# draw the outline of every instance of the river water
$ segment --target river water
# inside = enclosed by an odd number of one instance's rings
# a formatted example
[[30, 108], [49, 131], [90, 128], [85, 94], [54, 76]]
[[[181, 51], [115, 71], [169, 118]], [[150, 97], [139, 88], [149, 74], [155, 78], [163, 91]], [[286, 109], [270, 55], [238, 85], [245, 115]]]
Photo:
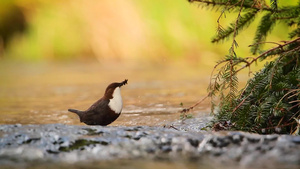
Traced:
[[[104, 62], [100, 63], [96, 61], [60, 62], [48, 62], [28, 63], [2, 60], [0, 63], [0, 124], [5, 128], [4, 124], [23, 124], [14, 126], [20, 126], [28, 124], [48, 124], [55, 123], [54, 126], [61, 126], [72, 127], [72, 125], [86, 125], [79, 122], [78, 116], [67, 111], [68, 107], [81, 110], [87, 108], [98, 99], [101, 98], [108, 84], [112, 82], [120, 82], [128, 78], [128, 84], [122, 87], [123, 104], [124, 106], [121, 116], [110, 126], [135, 126], [139, 125], [148, 126], [160, 126], [178, 122], [180, 115], [179, 111], [192, 105], [199, 100], [205, 97], [207, 93], [206, 89], [209, 82], [211, 66], [197, 66], [188, 64], [176, 63], [144, 63]], [[228, 162], [224, 165], [221, 157], [215, 161], [198, 158], [198, 160], [188, 159], [181, 159], [181, 155], [178, 160], [158, 159], [154, 160], [134, 159], [129, 160], [115, 159], [107, 161], [86, 161], [73, 163], [65, 162], [65, 159], [60, 159], [63, 162], [27, 160], [35, 153], [35, 149], [29, 149], [34, 152], [22, 152], [21, 149], [12, 149], [7, 154], [11, 156], [26, 154], [24, 159], [16, 157], [10, 160], [4, 150], [0, 159], [0, 166], [7, 168], [93, 168], [124, 168], [122, 169], [142, 168], [146, 169], [151, 168], [177, 169], [182, 168], [198, 169], [219, 168], [249, 168]], [[196, 118], [190, 120], [206, 119], [210, 112], [209, 100], [206, 100], [190, 113]], [[290, 168], [285, 167], [286, 163], [274, 168]], [[36, 125], [44, 127], [47, 125]], [[15, 150], [16, 154], [12, 155]]]
[[[209, 82], [210, 67], [202, 67], [179, 63], [170, 64], [152, 63], [126, 63], [117, 61], [111, 62], [100, 63], [96, 61], [60, 62], [46, 62], [29, 63], [10, 61], [2, 61], [0, 64], [0, 124], [40, 124], [59, 123], [77, 125], [85, 125], [80, 123], [77, 115], [68, 112], [67, 109], [72, 108], [82, 110], [87, 109], [90, 105], [103, 96], [106, 86], [112, 82], [120, 82], [128, 78], [128, 85], [122, 87], [123, 109], [121, 116], [115, 122], [110, 125], [114, 126], [124, 126], [145, 125], [152, 126], [163, 125], [179, 119], [180, 115], [179, 111], [195, 103], [206, 95], [206, 89]], [[192, 112], [193, 116], [201, 116], [209, 113], [209, 101], [206, 101]]]

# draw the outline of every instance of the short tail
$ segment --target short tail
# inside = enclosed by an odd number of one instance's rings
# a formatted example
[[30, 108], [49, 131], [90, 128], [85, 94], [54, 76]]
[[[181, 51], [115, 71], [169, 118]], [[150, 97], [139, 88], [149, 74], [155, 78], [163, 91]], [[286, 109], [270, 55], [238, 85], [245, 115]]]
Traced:
[[80, 120], [80, 122], [82, 122], [82, 118], [84, 111], [82, 111], [74, 109], [68, 109], [69, 112], [75, 113], [79, 116]]

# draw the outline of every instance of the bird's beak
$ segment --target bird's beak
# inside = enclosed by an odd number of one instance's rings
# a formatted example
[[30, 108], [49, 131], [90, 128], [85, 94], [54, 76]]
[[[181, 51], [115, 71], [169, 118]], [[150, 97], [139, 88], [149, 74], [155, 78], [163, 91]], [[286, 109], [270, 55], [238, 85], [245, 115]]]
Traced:
[[124, 81], [120, 83], [119, 87], [120, 87], [127, 84], [128, 80], [129, 79], [125, 79]]

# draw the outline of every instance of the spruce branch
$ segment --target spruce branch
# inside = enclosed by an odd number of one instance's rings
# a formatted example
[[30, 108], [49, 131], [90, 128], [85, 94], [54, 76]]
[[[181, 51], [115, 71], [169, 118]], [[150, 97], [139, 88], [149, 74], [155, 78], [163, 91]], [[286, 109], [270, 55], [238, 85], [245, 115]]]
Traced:
[[[297, 36], [298, 37], [300, 37], [300, 28], [298, 28], [293, 31], [289, 33], [289, 38], [291, 39]], [[300, 26], [300, 25], [299, 24], [299, 26]]]
[[[264, 52], [258, 56], [254, 58], [245, 65], [236, 71], [236, 73], [237, 73], [247, 67], [248, 67], [259, 59], [266, 56], [279, 49], [279, 50], [283, 52], [282, 50], [284, 46], [286, 46], [296, 42], [300, 42], [300, 37], [299, 37], [295, 39], [290, 41], [287, 41], [285, 44], [279, 45], [276, 47], [270, 49]], [[292, 51], [298, 50], [299, 47], [296, 48], [289, 51]], [[278, 54], [277, 52], [276, 54]]]
[[[198, 105], [209, 96], [211, 98], [212, 112], [219, 106], [218, 113], [214, 114], [216, 122], [213, 127], [223, 125], [222, 121], [231, 121], [232, 123], [228, 129], [233, 129], [263, 133], [268, 133], [277, 132], [298, 134], [300, 130], [299, 122], [297, 126], [292, 122], [293, 118], [299, 120], [300, 116], [300, 98], [299, 94], [300, 70], [300, 7], [300, 3], [296, 6], [278, 7], [278, 0], [271, 0], [271, 6], [269, 7], [265, 4], [265, 0], [189, 0], [189, 2], [198, 2], [200, 5], [218, 9], [221, 13], [217, 20], [218, 25], [217, 30], [217, 34], [212, 40], [212, 42], [219, 42], [231, 36], [232, 40], [228, 55], [216, 64], [211, 73], [207, 96], [202, 99], [184, 111], [189, 111]], [[249, 46], [252, 53], [257, 56], [243, 58], [239, 57], [235, 51], [238, 46], [236, 38], [241, 30], [249, 26], [249, 25], [262, 10], [264, 12], [255, 34], [253, 44]], [[266, 37], [278, 21], [281, 21], [294, 30], [289, 33], [290, 39], [297, 38], [293, 40], [277, 42], [266, 42]], [[245, 68], [249, 68], [248, 74], [250, 74], [253, 63], [267, 59], [268, 58], [274, 58], [276, 59], [268, 63], [248, 81], [244, 89], [238, 91], [238, 73]], [[227, 27], [223, 28], [219, 21], [226, 13], [231, 11], [236, 12], [238, 17]], [[262, 46], [266, 43], [275, 44], [276, 46], [260, 53]], [[286, 93], [296, 88], [298, 92], [285, 95]], [[216, 103], [217, 99], [219, 99], [220, 103]]]
[[281, 44], [276, 42], [269, 42], [265, 41], [267, 42], [261, 42], [249, 45], [248, 47], [257, 46], [255, 45], [262, 44], [267, 44], [265, 43], [275, 44], [279, 46], [281, 46]]
[[180, 113], [184, 113], [188, 112], [193, 109], [205, 100], [209, 97], [210, 97], [210, 93], [208, 93], [205, 97], [200, 100], [193, 105], [188, 108], [186, 108], [180, 111]]
[[277, 0], [271, 0], [271, 8], [276, 11], [277, 11], [278, 5], [277, 4]]
[[257, 44], [252, 46], [251, 47], [251, 53], [255, 55], [258, 51], [261, 48], [262, 44], [261, 42], [265, 41], [267, 35], [272, 29], [272, 28], [275, 24], [271, 17], [272, 17], [272, 13], [270, 12], [269, 12], [263, 16], [259, 25], [256, 31], [255, 37], [254, 40], [254, 44]]
[[[238, 3], [234, 3], [234, 0], [230, 1], [232, 0], [187, 0], [191, 3], [196, 2], [204, 4], [208, 6], [213, 6], [211, 7], [220, 6], [227, 6], [229, 2], [232, 7], [235, 7], [239, 8], [240, 6], [240, 2]], [[242, 6], [244, 7], [242, 8], [247, 9], [253, 9], [267, 11], [273, 11], [273, 9], [263, 4], [264, 5], [257, 5], [256, 1], [254, 1], [254, 3], [251, 1], [250, 1]]]
[[[300, 42], [300, 37], [291, 41], [287, 41], [286, 40], [284, 44], [281, 44], [273, 42], [265, 42], [268, 43], [272, 43], [277, 45], [279, 45], [269, 50], [254, 58], [250, 57], [246, 58], [233, 58], [229, 56], [223, 60], [220, 61], [215, 65], [213, 70], [211, 74], [211, 80], [209, 86], [210, 96], [212, 97], [211, 93], [215, 94], [215, 92], [221, 92], [225, 89], [229, 88], [229, 92], [225, 98], [230, 105], [230, 106], [234, 106], [231, 101], [235, 98], [235, 94], [237, 91], [237, 76], [236, 78], [237, 73], [247, 67], [250, 67], [255, 62], [261, 58], [266, 56], [272, 54], [272, 52], [277, 51], [275, 54], [278, 54], [278, 51], [282, 51], [280, 53], [300, 51], [300, 46], [297, 47], [293, 49], [285, 51], [284, 49], [287, 45], [291, 45], [291, 44]], [[233, 112], [235, 112], [246, 100], [250, 95], [243, 100], [237, 106], [233, 107]], [[215, 78], [212, 78], [213, 75], [215, 70], [222, 64], [226, 64], [221, 67], [220, 71], [216, 74]], [[235, 71], [235, 67], [241, 63], [245, 63], [245, 65], [240, 68], [236, 70]], [[269, 86], [270, 84], [271, 86], [272, 80], [270, 80]], [[271, 79], [273, 78], [273, 75], [271, 75]], [[218, 82], [219, 80], [221, 83], [220, 85]]]
[[293, 20], [297, 22], [297, 18], [299, 19], [300, 11], [300, 10], [299, 6], [291, 6], [289, 7], [284, 7], [279, 10], [278, 9], [275, 16], [274, 14], [274, 19], [277, 20], [283, 20], [296, 19], [296, 20]]
[[245, 0], [242, 0], [241, 2], [241, 6], [239, 11], [238, 14], [238, 15], [235, 22], [233, 34], [233, 41], [231, 47], [232, 55], [233, 53], [235, 57], [236, 55], [234, 51], [234, 47], [236, 46], [236, 47], [238, 46], [236, 41], [235, 39], [237, 34], [238, 24], [239, 20], [240, 22], [241, 15], [242, 7], [244, 4]]
[[273, 88], [272, 87], [272, 84], [275, 73], [275, 71], [277, 67], [277, 66], [279, 63], [279, 62], [283, 57], [283, 55], [282, 55], [275, 61], [274, 65], [271, 69], [271, 71], [269, 79], [270, 83], [269, 81], [269, 89]]
[[[239, 31], [243, 29], [245, 27], [249, 26], [254, 20], [256, 15], [258, 11], [256, 10], [250, 10], [252, 11], [245, 13], [247, 14], [241, 15], [240, 14], [238, 21], [237, 20], [233, 23], [231, 23], [229, 27], [225, 29], [222, 27], [223, 28], [222, 31], [218, 32], [216, 36], [212, 38], [212, 43], [221, 42], [219, 41], [226, 39], [224, 38], [228, 38], [231, 34], [236, 34], [233, 36], [236, 36], [238, 32]], [[218, 21], [218, 28], [219, 26], [220, 25]]]
[[[236, 111], [237, 110], [241, 107], [244, 102], [250, 97], [255, 88], [255, 86], [254, 86], [247, 96], [233, 109], [232, 113], [234, 114]], [[241, 94], [239, 99], [241, 99], [241, 97], [246, 89], [247, 86], [246, 86]]]
[[274, 126], [263, 128], [261, 129], [263, 130], [267, 130], [271, 129], [280, 128], [287, 126], [291, 126], [295, 124], [297, 124], [297, 122], [295, 121], [293, 122], [288, 123], [278, 126]]
[[[288, 98], [295, 97], [293, 96], [299, 95], [299, 89], [294, 89], [292, 90], [291, 90], [284, 95], [278, 102], [275, 107], [275, 109], [277, 109], [279, 105], [282, 101], [283, 99]], [[288, 97], [286, 96], [290, 95], [291, 93], [292, 95]], [[292, 94], [293, 93], [294, 93], [296, 94]]]

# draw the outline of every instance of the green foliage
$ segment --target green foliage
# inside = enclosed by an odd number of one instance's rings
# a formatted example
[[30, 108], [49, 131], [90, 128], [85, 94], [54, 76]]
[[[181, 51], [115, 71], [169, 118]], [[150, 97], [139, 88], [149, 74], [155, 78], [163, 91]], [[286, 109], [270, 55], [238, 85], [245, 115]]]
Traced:
[[[293, 56], [293, 58], [281, 57], [265, 65], [264, 69], [254, 75], [254, 77], [248, 81], [247, 85], [237, 97], [231, 102], [233, 102], [232, 106], [228, 105], [231, 103], [225, 101], [222, 109], [220, 110], [222, 114], [227, 114], [229, 109], [231, 116], [226, 119], [236, 123], [232, 128], [236, 129], [261, 133], [271, 133], [275, 132], [282, 133], [291, 133], [295, 129], [297, 125], [294, 121], [293, 117], [300, 118], [299, 101], [300, 96], [299, 93], [300, 65], [300, 57], [299, 53]], [[285, 63], [290, 62], [288, 65]]]
[[257, 29], [256, 34], [254, 40], [254, 44], [251, 49], [251, 51], [253, 54], [257, 54], [258, 51], [261, 47], [263, 43], [266, 39], [267, 33], [269, 33], [270, 32], [272, 27], [274, 26], [275, 22], [271, 20], [272, 15], [273, 14], [269, 12], [263, 16], [259, 25]]
[[[238, 21], [237, 26], [237, 31], [239, 31], [241, 30], [245, 27], [249, 26], [252, 21], [254, 21], [254, 18], [258, 10], [250, 10], [250, 11], [246, 13], [242, 16], [240, 18]], [[219, 26], [217, 30], [218, 30], [217, 34], [212, 40], [213, 43], [218, 42], [223, 39], [228, 38], [228, 36], [233, 34], [235, 29], [235, 22], [231, 23], [229, 27], [225, 29], [220, 26]]]
[[[247, 131], [267, 134], [268, 133], [282, 133], [299, 134], [300, 104], [300, 2], [294, 6], [280, 7], [277, 0], [270, 0], [270, 7], [262, 0], [193, 0], [199, 2], [199, 5], [222, 9], [221, 14], [217, 22], [225, 12], [238, 12], [237, 19], [233, 22], [225, 29], [219, 24], [217, 35], [213, 38], [212, 42], [218, 42], [222, 40], [227, 39], [232, 35], [233, 41], [228, 55], [222, 60], [217, 63], [213, 70], [209, 87], [209, 95], [212, 99], [212, 112], [216, 112], [214, 115], [214, 127], [220, 129], [230, 129]], [[248, 27], [255, 19], [258, 15], [262, 15], [261, 19], [257, 27], [251, 47], [251, 51], [254, 56], [245, 58], [238, 56], [234, 50], [238, 45], [235, 38], [238, 34], [238, 32]], [[242, 90], [238, 90], [238, 81], [237, 74], [245, 68], [249, 68], [249, 74], [251, 65], [259, 61], [263, 61], [268, 59], [273, 60], [268, 63], [248, 81], [246, 85]], [[277, 22], [283, 22], [290, 28], [289, 37], [292, 39], [278, 42], [266, 42], [266, 38], [272, 31]], [[262, 46], [266, 43], [275, 44], [275, 47], [263, 51]], [[219, 102], [214, 101], [219, 99]], [[289, 32], [287, 30], [282, 32]]]
[[271, 0], [271, 6], [272, 10], [275, 10], [276, 11], [278, 7], [278, 5], [277, 0]]

